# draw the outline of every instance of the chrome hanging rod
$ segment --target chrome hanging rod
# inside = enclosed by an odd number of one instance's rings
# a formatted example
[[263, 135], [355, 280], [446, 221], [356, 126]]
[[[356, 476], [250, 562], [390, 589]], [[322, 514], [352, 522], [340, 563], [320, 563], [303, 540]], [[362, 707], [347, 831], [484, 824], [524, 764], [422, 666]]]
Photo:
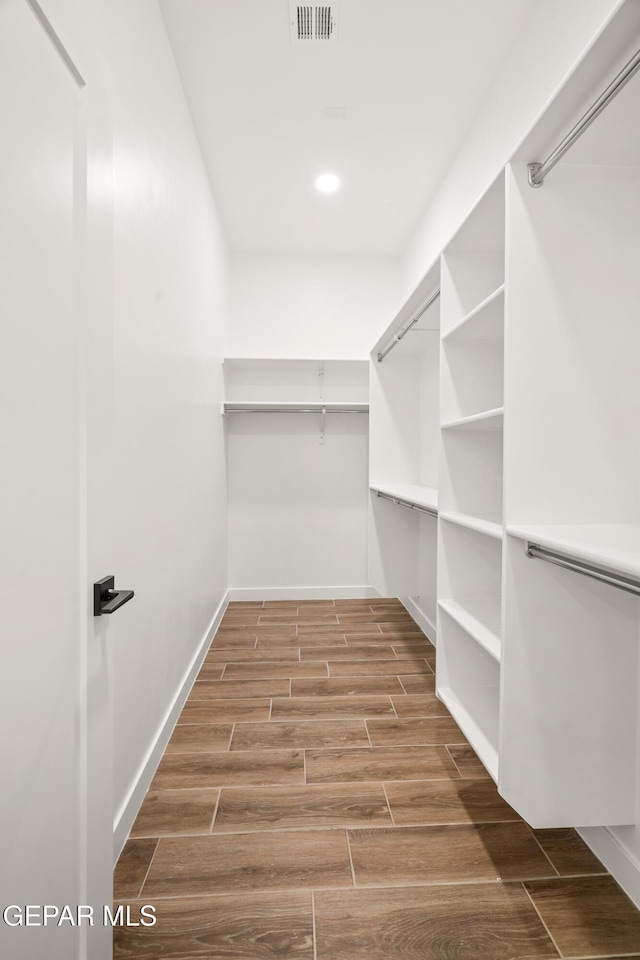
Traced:
[[377, 491], [377, 495], [378, 497], [389, 501], [397, 505], [403, 506], [417, 511], [433, 517], [437, 517], [438, 513], [437, 509], [422, 506], [403, 499], [399, 498]]
[[440, 289], [437, 289], [430, 297], [427, 301], [404, 327], [400, 330], [398, 334], [394, 335], [393, 339], [387, 347], [376, 355], [378, 362], [382, 362], [384, 359], [404, 337], [409, 330], [414, 326], [423, 315], [440, 296]]
[[528, 163], [529, 183], [532, 187], [541, 187], [546, 176], [570, 148], [621, 90], [640, 68], [640, 50], [638, 50], [602, 94], [576, 124], [562, 141], [543, 162]]
[[636, 595], [640, 595], [640, 579], [625, 576], [601, 566], [585, 562], [548, 549], [532, 543], [525, 541], [525, 554], [531, 558], [538, 558], [578, 573], [608, 584], [617, 588]]
[[249, 407], [245, 406], [239, 407], [235, 407], [232, 405], [225, 405], [224, 410], [224, 414], [235, 413], [247, 413], [254, 414], [258, 413], [271, 414], [329, 414], [333, 413], [346, 414], [355, 414], [368, 413], [368, 410], [364, 408], [342, 407], [298, 407], [294, 408], [273, 406], [274, 407], [265, 407], [259, 406]]

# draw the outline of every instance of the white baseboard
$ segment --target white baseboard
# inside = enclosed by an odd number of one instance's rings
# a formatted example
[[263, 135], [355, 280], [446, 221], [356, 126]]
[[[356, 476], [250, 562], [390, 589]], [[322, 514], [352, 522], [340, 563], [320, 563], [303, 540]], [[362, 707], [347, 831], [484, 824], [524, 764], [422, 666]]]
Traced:
[[577, 829], [579, 834], [592, 851], [599, 859], [636, 906], [640, 909], [640, 862], [607, 827], [590, 827]]
[[233, 601], [286, 600], [321, 599], [361, 599], [376, 598], [380, 596], [372, 587], [365, 585], [354, 585], [356, 586], [268, 588], [261, 587], [251, 588], [230, 588], [228, 592], [228, 600]]
[[413, 598], [409, 597], [400, 597], [400, 601], [435, 647], [436, 644], [436, 627], [421, 609]]
[[127, 796], [114, 818], [114, 866], [124, 846], [146, 793], [167, 745], [181, 711], [199, 672], [214, 635], [219, 626], [229, 601], [229, 592], [227, 591], [207, 628], [187, 670], [144, 758]]

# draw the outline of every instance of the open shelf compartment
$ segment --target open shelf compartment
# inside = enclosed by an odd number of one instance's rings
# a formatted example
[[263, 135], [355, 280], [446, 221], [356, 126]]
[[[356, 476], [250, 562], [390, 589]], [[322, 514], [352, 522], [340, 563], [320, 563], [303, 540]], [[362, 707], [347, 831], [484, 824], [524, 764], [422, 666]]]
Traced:
[[447, 707], [493, 779], [497, 781], [499, 776], [498, 753], [500, 690], [500, 666], [447, 612], [440, 608], [439, 613], [438, 632], [439, 636], [437, 670], [437, 695]]

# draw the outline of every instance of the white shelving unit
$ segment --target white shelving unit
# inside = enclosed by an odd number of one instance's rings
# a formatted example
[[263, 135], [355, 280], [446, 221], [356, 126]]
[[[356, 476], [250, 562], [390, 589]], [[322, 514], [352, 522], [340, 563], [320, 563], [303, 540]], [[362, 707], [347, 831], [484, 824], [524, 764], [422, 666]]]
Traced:
[[[440, 288], [439, 261], [432, 268], [372, 351], [371, 380], [369, 574], [371, 582], [382, 595], [399, 596], [430, 639], [436, 641], [436, 571], [438, 484], [439, 298], [422, 312]], [[377, 357], [382, 351], [385, 355], [381, 362]]]
[[368, 408], [368, 373], [366, 361], [312, 359], [226, 358], [223, 362], [225, 393], [223, 412], [254, 412], [259, 409], [268, 412], [284, 412], [300, 410], [346, 412], [366, 412]]
[[362, 596], [370, 592], [367, 576], [368, 466], [368, 362], [332, 359], [227, 358], [223, 365], [225, 391], [224, 408], [227, 437], [230, 583], [236, 599], [280, 599], [301, 596]]
[[[530, 188], [526, 163], [544, 157], [637, 49], [640, 12], [628, 5], [618, 18], [598, 47], [599, 73], [591, 75], [588, 58], [561, 98], [579, 104], [562, 118], [544, 119], [507, 169], [509, 226], [508, 329], [505, 358], [507, 407], [505, 456], [506, 540], [501, 785], [503, 793], [533, 825], [571, 824], [582, 827], [638, 823], [638, 656], [640, 629], [640, 599], [612, 585], [525, 553], [526, 540], [579, 567], [581, 563], [637, 579], [640, 573], [640, 446], [637, 441], [640, 406], [638, 383], [640, 275], [640, 135], [637, 119], [640, 108], [640, 81], [632, 79], [546, 178], [541, 189]], [[516, 758], [523, 750], [528, 758], [526, 772]]]
[[441, 435], [440, 514], [438, 556], [438, 637], [437, 690], [494, 779], [499, 780], [499, 733], [502, 629], [503, 451], [504, 421], [504, 313], [505, 291], [504, 252], [504, 180], [501, 176], [473, 212], [442, 256]]
[[[439, 460], [429, 475], [419, 469], [415, 452], [426, 436], [414, 415], [424, 375], [400, 364], [400, 343], [395, 367], [373, 363], [371, 488], [407, 501], [437, 503], [437, 695], [446, 704], [508, 802], [535, 828], [575, 826], [637, 903], [640, 898], [640, 784], [640, 444], [637, 437], [640, 420], [640, 268], [640, 77], [629, 80], [536, 189], [529, 182], [529, 164], [550, 154], [638, 51], [640, 3], [623, 3], [501, 175], [482, 198], [424, 279], [424, 295], [439, 275], [439, 398], [430, 400], [438, 415]], [[389, 504], [378, 506], [394, 537], [377, 539], [377, 567], [400, 571], [403, 583], [418, 571], [413, 512]], [[405, 321], [414, 299], [390, 333]]]
[[[509, 802], [535, 827], [608, 825], [622, 850], [635, 843], [632, 859], [640, 860], [640, 842], [615, 826], [640, 822], [639, 698], [640, 580], [640, 390], [638, 386], [640, 275], [640, 79], [630, 80], [536, 189], [530, 184], [528, 164], [549, 154], [637, 51], [640, 5], [624, 2], [505, 169], [470, 214], [373, 353], [370, 488], [405, 503], [437, 505], [437, 690]], [[414, 588], [419, 569], [415, 534], [418, 521], [412, 512], [382, 501], [374, 505], [374, 573], [393, 571]], [[439, 285], [439, 362], [431, 361], [440, 397], [430, 396], [430, 429], [423, 430], [425, 371], [416, 342], [407, 352], [409, 333], [381, 365], [374, 359], [388, 337], [405, 329], [410, 314]], [[420, 460], [438, 435], [439, 454], [425, 471]], [[434, 435], [433, 411], [440, 423]]]

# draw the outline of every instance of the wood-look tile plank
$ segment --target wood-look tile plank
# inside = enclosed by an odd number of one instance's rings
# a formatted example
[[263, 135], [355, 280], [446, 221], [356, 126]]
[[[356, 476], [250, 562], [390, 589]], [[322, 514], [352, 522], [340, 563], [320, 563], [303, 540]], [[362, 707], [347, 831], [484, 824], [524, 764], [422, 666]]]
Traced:
[[369, 615], [373, 612], [369, 601], [336, 601], [335, 608], [335, 612], [338, 616], [348, 614], [356, 614]]
[[114, 873], [113, 889], [115, 899], [134, 897], [139, 895], [144, 881], [157, 848], [158, 837], [145, 839], [128, 839], [118, 860]]
[[640, 957], [640, 913], [610, 876], [601, 876], [526, 882], [525, 887], [563, 957], [569, 958], [590, 957], [610, 957], [616, 953]]
[[351, 599], [336, 599], [334, 602], [336, 609], [345, 609], [349, 607], [360, 608], [362, 607], [369, 608], [373, 602], [379, 603], [380, 601], [376, 598], [353, 598]]
[[270, 600], [264, 601], [264, 610], [267, 611], [295, 609], [301, 608], [306, 609], [324, 609], [328, 611], [335, 609], [335, 602], [331, 599], [322, 600], [318, 599], [294, 599], [292, 600]]
[[352, 887], [352, 877], [345, 831], [336, 829], [283, 832], [263, 832], [258, 844], [254, 834], [215, 835], [206, 837], [161, 838], [142, 892], [144, 897], [182, 896], [251, 890], [348, 887]]
[[219, 789], [191, 790], [152, 790], [147, 793], [131, 831], [131, 837], [157, 837], [169, 835], [189, 835], [210, 833], [214, 814], [220, 793]]
[[520, 884], [493, 884], [464, 885], [374, 890], [319, 891], [314, 895], [317, 948], [317, 960], [453, 960], [555, 960], [558, 954]]
[[[197, 677], [198, 680], [208, 680], [213, 681], [222, 679], [225, 663], [215, 662], [205, 658], [205, 661], [203, 662]], [[227, 659], [233, 659], [233, 651], [227, 651]]]
[[[235, 894], [228, 896], [163, 899], [156, 907], [157, 923], [152, 927], [115, 927], [113, 960], [229, 960], [313, 960], [313, 927], [311, 893], [289, 891], [284, 894]], [[148, 900], [129, 902], [132, 916], [138, 916], [140, 909]]]
[[424, 638], [424, 633], [414, 621], [378, 621], [379, 630], [388, 637], [395, 637], [399, 639], [404, 639], [411, 637]]
[[323, 634], [314, 635], [307, 635], [300, 637], [296, 634], [286, 637], [280, 635], [270, 636], [258, 635], [257, 644], [257, 649], [267, 651], [272, 647], [290, 647], [296, 650], [303, 646], [307, 649], [315, 647], [324, 647], [328, 645], [333, 645], [346, 646], [347, 642], [344, 633], [339, 634], [334, 634], [328, 637]]
[[374, 677], [350, 677], [322, 679], [295, 679], [291, 681], [291, 697], [328, 696], [361, 696], [401, 694], [403, 689], [397, 677], [381, 676], [383, 677], [372, 676]]
[[329, 785], [307, 785], [303, 787], [277, 787], [245, 789], [223, 789], [214, 824], [214, 832], [236, 832], [323, 827], [387, 826], [392, 823], [382, 784], [333, 784]]
[[418, 658], [427, 659], [432, 665], [436, 660], [436, 650], [430, 643], [411, 643], [405, 640], [395, 640], [392, 645], [395, 655], [399, 658]]
[[233, 609], [242, 607], [245, 608], [259, 608], [264, 607], [265, 601], [261, 600], [254, 601], [250, 601], [229, 601], [227, 609]]
[[536, 838], [560, 875], [566, 876], [582, 874], [607, 874], [606, 869], [573, 828], [565, 829], [539, 829], [533, 831]]
[[289, 681], [285, 679], [257, 680], [223, 680], [217, 681], [196, 681], [189, 695], [189, 701], [209, 699], [237, 699], [283, 697], [289, 695]]
[[404, 718], [417, 717], [450, 716], [449, 712], [446, 706], [433, 694], [415, 695], [405, 695], [398, 697], [394, 696], [391, 698], [395, 710], [399, 717]]
[[459, 774], [446, 749], [440, 746], [408, 746], [392, 748], [360, 748], [345, 750], [307, 750], [306, 755], [306, 775], [307, 783], [351, 782], [440, 779], [458, 778]]
[[370, 600], [372, 607], [381, 608], [395, 608], [403, 610], [407, 610], [398, 598], [374, 598]]
[[458, 745], [448, 745], [447, 749], [460, 773], [461, 777], [467, 779], [475, 779], [490, 778], [490, 775], [471, 746], [464, 744]]
[[169, 755], [211, 751], [225, 751], [229, 749], [233, 724], [179, 724], [175, 729], [165, 751], [165, 755]]
[[465, 743], [466, 739], [455, 721], [451, 717], [439, 716], [426, 718], [388, 719], [375, 719], [367, 720], [367, 726], [372, 746], [387, 746], [417, 744], [450, 744]]
[[344, 643], [340, 646], [335, 644], [324, 646], [319, 645], [308, 647], [300, 646], [300, 660], [364, 660], [368, 659], [387, 660], [393, 659], [395, 655], [393, 648], [387, 644], [366, 645], [362, 643], [348, 646]]
[[428, 661], [421, 659], [407, 659], [399, 660], [395, 658], [391, 660], [382, 660], [372, 659], [357, 661], [339, 661], [329, 662], [329, 675], [333, 677], [378, 676], [396, 676], [401, 673], [407, 675], [411, 674], [433, 676], [433, 670]]
[[314, 624], [300, 623], [297, 628], [299, 637], [318, 635], [323, 635], [330, 638], [331, 636], [336, 634], [349, 636], [364, 635], [380, 632], [376, 628], [380, 625], [367, 623], [353, 624], [352, 623], [346, 624]]
[[307, 615], [299, 616], [291, 614], [264, 614], [259, 617], [259, 625], [268, 625], [281, 624], [285, 625], [314, 624], [321, 625], [325, 624], [334, 625], [338, 623], [337, 615], [335, 613], [315, 613]]
[[364, 720], [341, 720], [311, 720], [283, 722], [251, 723], [236, 724], [231, 743], [231, 750], [300, 748], [343, 747], [370, 746]]
[[269, 718], [271, 701], [268, 697], [261, 699], [228, 699], [220, 701], [210, 700], [187, 700], [178, 719], [178, 724], [199, 724], [214, 723], [222, 721], [232, 723], [239, 721], [251, 721], [260, 722]]
[[297, 647], [290, 645], [279, 647], [274, 645], [268, 649], [258, 648], [237, 649], [218, 647], [209, 651], [202, 666], [217, 663], [264, 662], [295, 662], [299, 660], [299, 656]]
[[[398, 639], [378, 631], [375, 633], [355, 633], [347, 632], [346, 637], [347, 645], [352, 646], [360, 646], [365, 644], [373, 651], [376, 645], [392, 646]], [[344, 630], [351, 631], [351, 626], [345, 626]], [[378, 624], [371, 624], [370, 627], [377, 628]]]
[[296, 634], [296, 625], [274, 624], [262, 624], [248, 627], [244, 625], [230, 623], [219, 629], [216, 638], [220, 635], [229, 637], [238, 635], [243, 636], [256, 635], [268, 636], [266, 635], [275, 636], [281, 635], [286, 636], [292, 636]]
[[214, 650], [221, 648], [240, 650], [255, 648], [257, 640], [257, 631], [247, 631], [246, 633], [232, 632], [217, 633], [212, 642], [208, 655]]
[[250, 613], [238, 610], [236, 611], [227, 611], [224, 615], [221, 621], [221, 628], [240, 627], [257, 626], [259, 618], [258, 613]]
[[495, 821], [520, 820], [519, 816], [499, 795], [493, 781], [484, 779], [476, 781], [454, 780], [399, 782], [386, 784], [385, 789], [395, 824], [404, 825], [463, 823], [479, 823]]
[[384, 608], [379, 612], [363, 613], [347, 612], [338, 611], [338, 619], [341, 624], [373, 623], [386, 622], [384, 623], [397, 622], [408, 623], [415, 626], [415, 622], [407, 611], [400, 609]]
[[554, 876], [554, 871], [525, 823], [514, 822], [420, 826], [355, 830], [348, 830], [349, 841], [357, 886], [388, 886], [396, 884], [417, 884], [530, 879]]
[[254, 663], [239, 663], [231, 662], [226, 664], [223, 675], [223, 680], [268, 679], [301, 677], [312, 678], [322, 678], [328, 676], [328, 670], [327, 663], [315, 661], [277, 662], [266, 661]]
[[379, 716], [393, 716], [393, 709], [390, 698], [386, 696], [376, 696], [336, 697], [329, 696], [325, 697], [295, 697], [284, 699], [273, 699], [271, 719], [275, 721], [282, 720], [307, 720], [374, 717]]
[[[435, 694], [435, 674], [428, 675], [426, 674], [420, 675], [416, 674], [412, 675], [405, 675], [401, 673], [399, 679], [406, 694], [409, 695], [414, 695]], [[400, 661], [401, 665], [406, 661]]]
[[171, 789], [210, 788], [221, 786], [295, 784], [304, 782], [304, 752], [297, 750], [263, 750], [165, 756], [161, 761], [151, 784], [153, 790]]

